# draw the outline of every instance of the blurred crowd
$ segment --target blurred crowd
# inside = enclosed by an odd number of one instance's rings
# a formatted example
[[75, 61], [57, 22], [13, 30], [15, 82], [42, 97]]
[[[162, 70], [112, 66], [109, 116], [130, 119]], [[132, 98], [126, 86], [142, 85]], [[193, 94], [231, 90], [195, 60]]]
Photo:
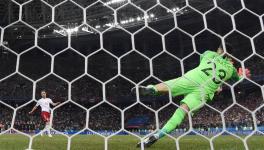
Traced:
[[[216, 96], [213, 102], [202, 108], [191, 117], [193, 127], [206, 129], [211, 128], [223, 128], [223, 120], [225, 123], [226, 127], [241, 128], [254, 128], [252, 115], [250, 111], [254, 110], [262, 104], [263, 99], [260, 94], [255, 92], [241, 98], [239, 95], [240, 100], [237, 100], [238, 104], [232, 104], [234, 100], [227, 96]], [[122, 104], [118, 104], [115, 108], [106, 103], [90, 107], [89, 111], [87, 112], [82, 105], [77, 105], [70, 102], [59, 107], [54, 110], [53, 117], [52, 127], [59, 131], [78, 131], [86, 127], [86, 121], [88, 118], [88, 127], [93, 130], [119, 130], [122, 126], [121, 119], [121, 112], [117, 109], [124, 108]], [[161, 128], [172, 115], [176, 109], [176, 105], [170, 104], [170, 105], [164, 107], [164, 103], [157, 101], [153, 102], [143, 102], [148, 108], [140, 104], [135, 105], [124, 111], [124, 127], [129, 130], [140, 129], [145, 129], [152, 130], [156, 128], [156, 122], [155, 113], [150, 108], [154, 108], [152, 109], [163, 107], [158, 114], [159, 124]], [[34, 102], [18, 109], [17, 109], [13, 127], [21, 131], [30, 132], [43, 129], [44, 125], [40, 116], [40, 108], [32, 115], [27, 114], [35, 104]], [[4, 129], [11, 127], [12, 117], [13, 119], [13, 113], [12, 109], [4, 105], [0, 105], [0, 124], [5, 125]], [[147, 116], [148, 120], [142, 125], [132, 128], [128, 128], [128, 120], [142, 116]], [[256, 115], [257, 125], [260, 126], [264, 125], [264, 108], [257, 110]], [[186, 118], [182, 125], [178, 128], [184, 129], [188, 129], [190, 124], [188, 118]], [[177, 104], [180, 99], [174, 99], [175, 103]], [[224, 91], [222, 95], [227, 95]], [[222, 111], [223, 118], [220, 116]], [[240, 105], [246, 108], [245, 109], [239, 106]]]

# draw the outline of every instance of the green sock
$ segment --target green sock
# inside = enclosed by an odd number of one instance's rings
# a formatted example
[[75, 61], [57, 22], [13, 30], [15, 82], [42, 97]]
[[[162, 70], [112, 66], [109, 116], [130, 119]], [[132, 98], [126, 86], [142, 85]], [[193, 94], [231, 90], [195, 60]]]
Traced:
[[171, 132], [177, 127], [181, 124], [185, 117], [186, 112], [183, 109], [179, 108], [178, 108], [173, 115], [165, 125], [159, 132], [155, 134], [156, 137], [161, 138], [165, 135], [164, 133], [170, 134], [169, 133]]

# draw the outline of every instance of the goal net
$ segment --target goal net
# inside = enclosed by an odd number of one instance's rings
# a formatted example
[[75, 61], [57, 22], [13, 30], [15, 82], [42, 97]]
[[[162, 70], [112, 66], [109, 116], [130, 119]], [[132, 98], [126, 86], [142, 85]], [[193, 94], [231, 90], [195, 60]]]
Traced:
[[[264, 125], [264, 110], [263, 106], [264, 86], [264, 40], [263, 27], [264, 2], [259, 0], [117, 0], [0, 0], [0, 130], [0, 148], [7, 149], [94, 149], [134, 149], [138, 142], [142, 143], [139, 149], [145, 149], [143, 145], [144, 139], [160, 130], [180, 105], [183, 96], [174, 97], [169, 93], [164, 95], [152, 96], [143, 96], [138, 93], [132, 95], [131, 88], [160, 83], [183, 76], [187, 72], [199, 65], [201, 55], [208, 50], [215, 51], [222, 44], [226, 55], [232, 57], [235, 68], [250, 69], [251, 77], [247, 77], [244, 70], [242, 80], [225, 82], [219, 81], [223, 84], [221, 93], [215, 93], [213, 100], [207, 102], [197, 111], [190, 111], [182, 124], [164, 138], [153, 145], [153, 149], [213, 149], [262, 149]], [[36, 104], [37, 100], [41, 98], [40, 90], [46, 90], [49, 98], [56, 102], [61, 102], [58, 106], [52, 107], [51, 114], [51, 128], [52, 138], [41, 136], [44, 126], [39, 109], [32, 115], [27, 114]], [[231, 44], [235, 50], [229, 51], [226, 44]]]

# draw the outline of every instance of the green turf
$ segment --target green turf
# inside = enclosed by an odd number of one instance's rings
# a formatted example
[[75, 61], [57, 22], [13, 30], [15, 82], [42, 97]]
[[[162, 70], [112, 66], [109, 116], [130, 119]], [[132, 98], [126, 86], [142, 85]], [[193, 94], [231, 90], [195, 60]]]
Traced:
[[[46, 136], [42, 137], [38, 136], [39, 137], [34, 138], [32, 148], [35, 150], [66, 150], [68, 141], [65, 136], [57, 135], [50, 138]], [[71, 150], [104, 150], [104, 140], [101, 136], [96, 136], [78, 135], [73, 138], [71, 142]], [[25, 136], [21, 135], [0, 135], [0, 150], [23, 150], [27, 148], [29, 143], [29, 138]], [[111, 150], [140, 150], [135, 147], [136, 143], [140, 140], [132, 136], [115, 136], [110, 138], [108, 142], [108, 149]], [[210, 150], [209, 142], [203, 138], [199, 136], [187, 136], [180, 139], [180, 150]], [[220, 136], [214, 140], [214, 146], [215, 150], [245, 150], [243, 143], [239, 140], [231, 136]], [[152, 146], [149, 150], [176, 150], [176, 145], [174, 140], [167, 137], [165, 137]], [[264, 136], [252, 136], [248, 141], [249, 149], [252, 150], [264, 150]]]

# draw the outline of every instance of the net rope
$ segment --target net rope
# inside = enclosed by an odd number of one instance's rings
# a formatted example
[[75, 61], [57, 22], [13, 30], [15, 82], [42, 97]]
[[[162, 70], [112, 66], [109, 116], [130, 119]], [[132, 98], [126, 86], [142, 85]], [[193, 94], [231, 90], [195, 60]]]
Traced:
[[[215, 6], [205, 13], [202, 13], [198, 10], [189, 4], [188, 0], [186, 0], [186, 6], [196, 11], [203, 17], [204, 29], [194, 35], [192, 35], [178, 27], [176, 14], [184, 9], [182, 8], [175, 11], [169, 9], [157, 0], [155, 5], [146, 10], [143, 9], [128, 0], [126, 4], [116, 9], [111, 8], [104, 2], [99, 0], [90, 5], [85, 8], [73, 0], [66, 0], [59, 3], [54, 6], [43, 0], [41, 2], [52, 8], [52, 21], [44, 26], [37, 29], [23, 20], [22, 12], [23, 10], [23, 6], [33, 1], [31, 0], [25, 2], [21, 4], [14, 0], [11, 1], [19, 6], [19, 19], [16, 21], [4, 27], [1, 27], [1, 38], [0, 45], [17, 56], [16, 71], [0, 80], [3, 81], [16, 74], [17, 74], [27, 79], [33, 83], [33, 88], [32, 97], [36, 98], [36, 83], [46, 78], [51, 74], [69, 84], [68, 93], [69, 97], [68, 100], [51, 110], [51, 127], [52, 127], [53, 112], [65, 104], [69, 103], [69, 102], [74, 104], [86, 111], [86, 128], [73, 135], [68, 135], [52, 128], [56, 133], [67, 137], [68, 141], [67, 150], [71, 150], [72, 138], [87, 129], [93, 131], [88, 127], [90, 111], [103, 103], [106, 103], [121, 112], [121, 118], [122, 122], [121, 129], [115, 133], [109, 136], [104, 136], [94, 131], [94, 134], [103, 137], [105, 141], [104, 145], [104, 149], [107, 150], [109, 146], [108, 142], [110, 138], [118, 134], [119, 132], [124, 131], [140, 139], [142, 143], [146, 136], [142, 137], [126, 130], [124, 124], [125, 112], [137, 104], [141, 105], [155, 113], [156, 128], [160, 128], [159, 123], [158, 112], [171, 104], [178, 107], [180, 106], [173, 104], [171, 94], [170, 97], [169, 103], [156, 110], [141, 102], [137, 90], [137, 99], [135, 103], [123, 109], [121, 109], [106, 100], [106, 84], [119, 76], [134, 84], [137, 87], [151, 76], [161, 82], [163, 82], [153, 74], [153, 59], [165, 52], [177, 60], [180, 61], [182, 74], [184, 73], [183, 60], [175, 56], [166, 50], [165, 41], [165, 35], [176, 29], [189, 36], [192, 38], [192, 43], [195, 50], [183, 59], [187, 58], [195, 53], [199, 54], [196, 49], [194, 38], [201, 33], [206, 30], [220, 38], [224, 44], [224, 39], [234, 31], [235, 31], [250, 39], [251, 44], [253, 51], [252, 55], [242, 61], [238, 60], [242, 63], [242, 68], [245, 68], [244, 62], [254, 55], [256, 55], [263, 59], [264, 59], [261, 55], [257, 54], [255, 48], [253, 41], [254, 38], [261, 33], [254, 35], [256, 36], [251, 37], [237, 30], [234, 16], [245, 9], [262, 20], [263, 15], [261, 16], [250, 10], [245, 7], [244, 1], [241, 1], [242, 9], [233, 14], [227, 12], [218, 6], [216, 0], [212, 0]], [[39, 31], [51, 24], [54, 24], [66, 31], [67, 29], [55, 22], [55, 8], [66, 2], [70, 2], [83, 10], [83, 22], [79, 27], [83, 25], [88, 25], [86, 17], [86, 10], [96, 3], [100, 2], [104, 3], [107, 8], [111, 9], [114, 13], [114, 24], [111, 25], [111, 28], [99, 32], [100, 36], [100, 49], [86, 56], [73, 48], [71, 45], [71, 33], [67, 33], [68, 41], [68, 46], [63, 50], [53, 55], [46, 51], [38, 45], [38, 35]], [[14, 51], [5, 45], [3, 40], [4, 38], [5, 29], [13, 25], [18, 22], [21, 22], [35, 31], [34, 47], [39, 49], [51, 57], [51, 72], [37, 80], [32, 79], [19, 72], [20, 60], [21, 55], [31, 50], [32, 47], [20, 53]], [[249, 150], [247, 140], [258, 131], [255, 114], [262, 107], [258, 107], [256, 110], [252, 111], [240, 104], [236, 102], [234, 88], [239, 82], [238, 82], [233, 85], [226, 85], [231, 88], [232, 94], [233, 104], [229, 106], [222, 112], [207, 104], [204, 105], [219, 113], [221, 116], [223, 126], [223, 130], [219, 133], [211, 137], [205, 136], [195, 131], [192, 126], [191, 112], [189, 112], [188, 118], [190, 125], [190, 127], [188, 131], [176, 138], [170, 135], [166, 135], [175, 140], [177, 149], [180, 150], [179, 140], [188, 134], [193, 132], [210, 142], [210, 148], [213, 150], [214, 148], [213, 140], [225, 133], [227, 133], [241, 140], [247, 150]], [[146, 27], [157, 34], [162, 37], [162, 41], [163, 51], [152, 58], [149, 58], [135, 48], [135, 41], [134, 43], [135, 34], [139, 33], [141, 29], [133, 33], [127, 31], [127, 29], [122, 27], [117, 19], [117, 11], [126, 6], [128, 4], [144, 12], [144, 27]], [[100, 82], [103, 86], [103, 101], [89, 108], [88, 109], [71, 99], [72, 88], [72, 83], [83, 77], [84, 76], [88, 76], [96, 81]], [[85, 73], [71, 81], [69, 81], [54, 73], [54, 63], [55, 57], [69, 49], [69, 48], [85, 59]], [[89, 57], [99, 52], [99, 51], [103, 51], [117, 59], [118, 63], [118, 74], [114, 77], [105, 82], [100, 81], [95, 77], [88, 74], [87, 64]], [[244, 138], [230, 132], [226, 129], [224, 113], [230, 109], [233, 105], [237, 105], [252, 114], [254, 126], [253, 132]], [[138, 83], [135, 82], [121, 74], [121, 59], [133, 52], [135, 52], [149, 61], [150, 65], [150, 76]], [[118, 28], [125, 31], [131, 35], [132, 39], [132, 50], [124, 54], [120, 57], [115, 56], [110, 52], [104, 49], [103, 42], [103, 34], [112, 28]], [[172, 14], [174, 18], [175, 27], [164, 34], [159, 33], [150, 26], [147, 18], [149, 17], [147, 11], [157, 6], [160, 6]], [[215, 9], [217, 8], [231, 17], [233, 28], [230, 32], [223, 36], [220, 35], [209, 29], [207, 24], [206, 15]], [[32, 100], [16, 108], [13, 107], [0, 100], [0, 103], [13, 110], [14, 111], [11, 128], [1, 133], [0, 136], [12, 130], [13, 130], [20, 134], [27, 136], [30, 140], [28, 147], [28, 149], [32, 149], [33, 139], [41, 133], [30, 135], [20, 131], [14, 128], [14, 124], [18, 109], [22, 108], [32, 102], [37, 102], [33, 98]], [[262, 95], [264, 95], [263, 88], [258, 84], [252, 81], [262, 89]], [[263, 32], [263, 21], [261, 24], [261, 29]], [[143, 144], [140, 149], [144, 149]], [[245, 78], [245, 71], [243, 75]]]

